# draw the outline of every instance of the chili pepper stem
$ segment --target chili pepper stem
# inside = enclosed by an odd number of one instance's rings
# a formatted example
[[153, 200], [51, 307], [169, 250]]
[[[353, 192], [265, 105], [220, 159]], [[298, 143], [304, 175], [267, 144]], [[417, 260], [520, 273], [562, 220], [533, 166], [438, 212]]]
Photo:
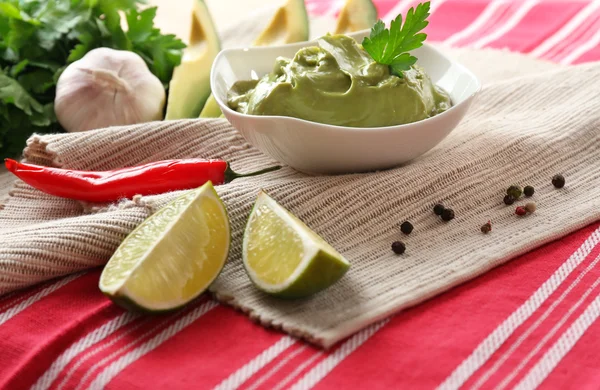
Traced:
[[255, 176], [270, 172], [275, 171], [281, 168], [281, 166], [275, 166], [267, 168], [257, 171], [244, 174], [240, 174], [232, 170], [228, 164], [224, 174], [224, 183], [228, 183], [232, 181], [237, 178], [248, 177]]

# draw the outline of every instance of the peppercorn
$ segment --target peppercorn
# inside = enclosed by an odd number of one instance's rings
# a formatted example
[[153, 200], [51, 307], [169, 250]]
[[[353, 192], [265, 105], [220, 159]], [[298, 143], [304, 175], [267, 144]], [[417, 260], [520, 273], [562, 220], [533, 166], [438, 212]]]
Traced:
[[413, 226], [409, 221], [406, 221], [401, 224], [400, 228], [403, 234], [409, 235], [412, 232], [414, 227]]
[[527, 210], [523, 207], [520, 206], [516, 208], [515, 213], [516, 214], [520, 216], [523, 216], [527, 214]]
[[558, 174], [552, 178], [552, 184], [557, 188], [563, 188], [565, 184], [565, 179], [562, 175]]
[[516, 200], [520, 198], [522, 194], [522, 188], [517, 185], [511, 185], [507, 190], [507, 194], [513, 196], [514, 199]]
[[533, 202], [528, 202], [524, 207], [527, 212], [532, 213], [536, 211], [536, 204]]
[[488, 222], [481, 226], [481, 232], [485, 234], [489, 233], [492, 230], [491, 221], [488, 221]]
[[392, 249], [394, 253], [399, 255], [404, 253], [406, 248], [404, 243], [400, 241], [396, 241], [392, 243]]
[[504, 199], [504, 203], [507, 205], [511, 205], [515, 202], [515, 198], [511, 195], [505, 195]]
[[533, 195], [535, 191], [533, 186], [527, 185], [529, 186], [525, 186], [523, 191], [525, 196], [528, 197], [534, 196]]
[[443, 214], [442, 213], [445, 209], [445, 207], [441, 204], [436, 204], [433, 209], [434, 213], [439, 216]]
[[454, 211], [452, 209], [448, 208], [446, 209], [444, 209], [441, 215], [442, 220], [447, 221], [454, 219], [455, 215]]

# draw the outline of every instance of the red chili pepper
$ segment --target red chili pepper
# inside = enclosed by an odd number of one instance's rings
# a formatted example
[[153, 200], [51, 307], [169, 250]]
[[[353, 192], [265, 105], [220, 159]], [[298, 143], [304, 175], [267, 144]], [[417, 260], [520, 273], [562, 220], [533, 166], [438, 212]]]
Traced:
[[189, 159], [160, 161], [138, 166], [108, 171], [81, 171], [49, 167], [23, 163], [10, 159], [5, 159], [6, 168], [26, 183], [46, 193], [61, 197], [91, 202], [111, 202], [124, 198], [130, 198], [136, 195], [150, 195], [163, 193], [171, 191], [196, 188], [209, 181], [216, 185], [229, 182], [239, 177], [245, 177], [257, 175], [279, 169], [279, 165], [247, 174], [238, 174], [231, 169], [226, 161], [219, 160]]

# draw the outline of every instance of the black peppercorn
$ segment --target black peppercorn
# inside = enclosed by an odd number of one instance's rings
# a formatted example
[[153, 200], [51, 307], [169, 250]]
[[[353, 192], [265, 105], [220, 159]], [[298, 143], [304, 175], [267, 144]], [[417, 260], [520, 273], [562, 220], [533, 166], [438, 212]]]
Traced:
[[514, 199], [516, 200], [520, 198], [522, 194], [522, 190], [519, 186], [515, 185], [511, 185], [507, 190], [507, 194], [513, 196]]
[[445, 209], [445, 207], [441, 204], [436, 204], [433, 209], [434, 213], [439, 216], [443, 214], [442, 213]]
[[507, 205], [511, 205], [515, 202], [515, 198], [511, 195], [505, 195], [504, 199], [504, 203]]
[[491, 221], [488, 221], [487, 223], [481, 226], [481, 232], [485, 234], [487, 234], [492, 230]]
[[404, 253], [406, 248], [404, 243], [400, 241], [396, 241], [392, 243], [392, 249], [394, 253], [399, 255]]
[[452, 209], [446, 208], [448, 209], [444, 209], [441, 215], [442, 220], [447, 221], [454, 219], [455, 215], [454, 211]]
[[414, 227], [413, 226], [409, 221], [406, 221], [401, 224], [400, 228], [402, 232], [403, 233], [407, 235], [411, 233], [412, 232]]
[[526, 197], [530, 197], [533, 196], [534, 192], [535, 192], [534, 187], [533, 187], [529, 185], [527, 186], [525, 186], [523, 192]]
[[557, 188], [563, 188], [565, 184], [565, 179], [562, 175], [558, 174], [559, 175], [555, 175], [552, 179], [552, 184]]

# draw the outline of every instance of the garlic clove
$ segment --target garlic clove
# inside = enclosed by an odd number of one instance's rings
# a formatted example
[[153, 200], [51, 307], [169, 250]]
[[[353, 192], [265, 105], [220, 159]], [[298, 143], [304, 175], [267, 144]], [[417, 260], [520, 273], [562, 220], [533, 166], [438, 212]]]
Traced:
[[165, 90], [159, 79], [151, 73], [143, 59], [136, 53], [105, 48], [98, 48], [89, 52], [81, 59], [68, 66], [58, 79], [54, 109], [59, 123], [69, 132], [83, 131], [105, 127], [139, 123], [162, 119], [166, 97]]

